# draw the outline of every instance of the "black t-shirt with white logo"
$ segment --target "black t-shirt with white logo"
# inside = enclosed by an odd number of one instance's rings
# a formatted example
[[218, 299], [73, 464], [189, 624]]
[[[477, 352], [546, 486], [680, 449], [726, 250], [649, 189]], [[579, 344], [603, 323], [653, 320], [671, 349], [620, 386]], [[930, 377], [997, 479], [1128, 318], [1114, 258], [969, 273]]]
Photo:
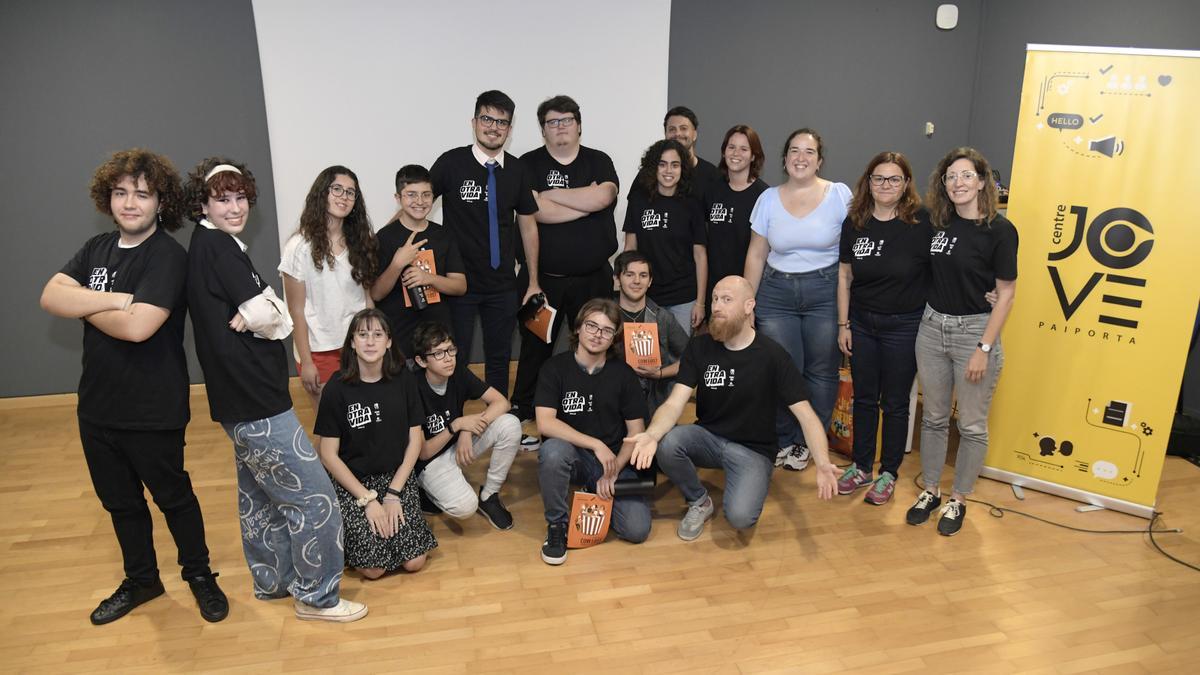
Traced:
[[935, 228], [930, 244], [932, 282], [928, 298], [929, 305], [938, 312], [956, 316], [990, 313], [991, 308], [984, 295], [995, 288], [996, 280], [1015, 280], [1017, 276], [1018, 233], [1013, 224], [1005, 217], [998, 215], [988, 224], [980, 225], [955, 215], [943, 230]]
[[759, 331], [750, 345], [733, 352], [707, 334], [693, 337], [684, 351], [676, 382], [696, 389], [696, 407], [697, 423], [715, 435], [740, 444], [773, 460], [778, 452], [775, 425], [776, 413], [780, 404], [787, 406], [810, 398], [802, 377], [785, 349]]
[[315, 435], [340, 438], [339, 456], [357, 478], [395, 472], [403, 461], [411, 428], [421, 425], [422, 414], [413, 374], [405, 368], [396, 375], [373, 383], [362, 382], [352, 383], [344, 381], [340, 372], [333, 375], [323, 388], [314, 429]]
[[[423, 411], [422, 425], [425, 439], [429, 439], [450, 428], [451, 423], [462, 416], [466, 402], [482, 398], [489, 386], [478, 378], [467, 366], [464, 360], [456, 363], [455, 371], [447, 381], [444, 394], [439, 394], [432, 389], [423, 370], [415, 372], [415, 377]], [[438, 455], [452, 447], [455, 443], [449, 442]], [[432, 459], [420, 461], [422, 466]]]
[[[539, 224], [539, 268], [542, 273], [565, 276], [584, 276], [608, 265], [608, 259], [617, 249], [614, 212], [615, 200], [611, 206], [573, 221], [554, 224]], [[606, 153], [580, 145], [577, 157], [568, 165], [560, 164], [544, 146], [523, 154], [520, 159], [527, 166], [535, 191], [540, 192], [556, 188], [572, 189], [610, 182], [619, 187], [619, 179], [611, 159]]]
[[648, 292], [649, 297], [662, 307], [687, 303], [696, 299], [696, 272], [693, 244], [705, 245], [707, 241], [705, 220], [696, 201], [685, 197], [660, 195], [656, 190], [652, 198], [643, 189], [636, 189], [629, 197], [623, 231], [637, 235], [637, 249], [646, 255], [650, 262], [653, 280]]
[[879, 222], [874, 216], [869, 217], [861, 230], [854, 227], [852, 220], [848, 217], [843, 224], [840, 245], [840, 262], [851, 265], [853, 276], [850, 299], [851, 307], [886, 314], [900, 314], [918, 311], [924, 308], [927, 297], [930, 275], [930, 241], [933, 233], [927, 212], [920, 210], [915, 223], [909, 224], [897, 218]]
[[718, 168], [713, 164], [702, 158], [697, 156], [698, 163], [694, 166], [689, 194], [690, 194], [702, 208], [709, 201], [709, 193], [725, 181]]
[[751, 233], [749, 218], [757, 199], [768, 187], [762, 179], [757, 179], [746, 188], [740, 191], [734, 190], [725, 180], [719, 180], [708, 189], [705, 195], [704, 213], [708, 224], [707, 242], [708, 262], [708, 294], [711, 298], [711, 289], [723, 278], [730, 275], [742, 276]]
[[494, 292], [514, 289], [516, 252], [522, 245], [514, 214], [531, 215], [538, 211], [532, 192], [533, 188], [526, 166], [516, 157], [505, 152], [503, 168], [497, 165], [494, 171], [498, 194], [497, 209], [500, 261], [498, 269], [491, 266], [487, 185], [489, 171], [476, 160], [471, 145], [445, 151], [436, 161], [430, 170], [435, 198], [441, 196], [444, 224], [457, 240], [466, 270], [469, 292]]
[[254, 268], [251, 260], [231, 234], [197, 224], [193, 232], [188, 255], [187, 296], [193, 324], [197, 355], [204, 373], [206, 389], [212, 420], [222, 423], [238, 423], [269, 418], [291, 409], [292, 403], [288, 387], [288, 357], [282, 340], [267, 340], [256, 336], [250, 331], [238, 332], [228, 327], [240, 305], [262, 293], [268, 286]]
[[[405, 306], [406, 289], [399, 277], [391, 292], [376, 303], [376, 307], [388, 316], [395, 340], [407, 357], [412, 358], [410, 339], [415, 325], [423, 321], [437, 321], [451, 329], [453, 324], [448, 299], [443, 295], [440, 302], [431, 304], [422, 310]], [[414, 242], [427, 241], [420, 249], [433, 251], [435, 273], [442, 276], [452, 273], [466, 274], [456, 239], [443, 226], [431, 221], [425, 230], [416, 235]], [[396, 251], [403, 247], [413, 232], [397, 220], [392, 220], [376, 234], [379, 244], [379, 272], [389, 266]]]
[[647, 415], [646, 403], [637, 374], [623, 361], [608, 359], [599, 372], [588, 374], [575, 359], [574, 349], [554, 356], [540, 370], [533, 406], [555, 409], [557, 418], [577, 431], [600, 440], [615, 453], [619, 452], [623, 439], [627, 434], [626, 420], [643, 420]]
[[187, 254], [181, 245], [159, 228], [136, 247], [120, 248], [118, 232], [112, 231], [92, 237], [60, 271], [85, 287], [96, 291], [132, 293], [134, 303], [145, 303], [168, 310], [170, 315], [159, 329], [144, 342], [130, 342], [110, 336], [84, 319], [82, 370], [78, 391], [78, 416], [84, 421], [109, 428], [144, 430], [179, 429], [185, 427], [190, 417], [187, 367], [183, 347], [184, 319], [187, 309], [185, 292]]

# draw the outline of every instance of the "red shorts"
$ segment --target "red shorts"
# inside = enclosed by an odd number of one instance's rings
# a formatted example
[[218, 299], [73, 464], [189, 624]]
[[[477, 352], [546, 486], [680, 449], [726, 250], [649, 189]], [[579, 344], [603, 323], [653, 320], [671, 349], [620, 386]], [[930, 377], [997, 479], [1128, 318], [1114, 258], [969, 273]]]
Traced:
[[[333, 374], [339, 370], [342, 350], [340, 349], [325, 351], [311, 353], [314, 364], [317, 368], [320, 383], [323, 384], [327, 382]], [[297, 373], [301, 372], [301, 364], [296, 364]]]

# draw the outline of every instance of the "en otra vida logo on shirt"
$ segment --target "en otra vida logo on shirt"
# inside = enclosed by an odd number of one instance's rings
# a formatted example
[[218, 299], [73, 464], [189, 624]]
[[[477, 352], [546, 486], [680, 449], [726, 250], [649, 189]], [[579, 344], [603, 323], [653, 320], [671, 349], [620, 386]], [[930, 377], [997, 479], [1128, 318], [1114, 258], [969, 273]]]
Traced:
[[734, 207], [727, 207], [722, 203], [713, 203], [710, 209], [709, 218], [710, 223], [716, 224], [721, 223], [732, 223], [734, 216]]
[[570, 187], [569, 182], [569, 176], [557, 170], [550, 170], [546, 177], [546, 182], [548, 189], [560, 188], [565, 189]]
[[90, 274], [88, 281], [88, 288], [91, 290], [105, 292], [110, 290], [115, 284], [117, 274], [114, 270], [110, 277], [107, 267], [94, 267]]
[[381, 414], [378, 402], [374, 403], [373, 408], [361, 404], [356, 402], [351, 404], [347, 407], [347, 420], [351, 428], [356, 429], [360, 429], [373, 422], [377, 423], [381, 421]]
[[585, 397], [580, 395], [578, 391], [573, 390], [566, 392], [561, 402], [561, 408], [564, 414], [569, 414], [574, 415], [584, 412], [585, 408], [590, 413], [593, 409], [592, 394], [589, 394]]
[[940, 254], [951, 255], [957, 241], [957, 237], [948, 237], [944, 231], [940, 231], [931, 239], [930, 254]]
[[445, 421], [450, 415], [449, 410], [445, 410], [444, 415], [434, 412], [427, 416], [426, 421], [426, 427], [430, 435], [434, 436], [446, 429], [446, 425]]
[[852, 246], [852, 252], [856, 259], [862, 259], [873, 255], [877, 257], [881, 256], [885, 240], [880, 240], [877, 242], [871, 240], [867, 237], [859, 237]]
[[717, 364], [709, 364], [704, 373], [704, 382], [707, 389], [715, 389], [725, 387], [733, 388], [735, 385], [735, 369], [731, 368], [727, 371], [723, 369]]
[[663, 229], [669, 229], [669, 213], [660, 213], [652, 209], [646, 209], [643, 213], [641, 220], [641, 225], [644, 230]]
[[463, 182], [459, 189], [459, 196], [461, 201], [466, 202], [476, 202], [482, 200], [487, 201], [486, 187], [480, 185], [473, 180], [469, 179]]

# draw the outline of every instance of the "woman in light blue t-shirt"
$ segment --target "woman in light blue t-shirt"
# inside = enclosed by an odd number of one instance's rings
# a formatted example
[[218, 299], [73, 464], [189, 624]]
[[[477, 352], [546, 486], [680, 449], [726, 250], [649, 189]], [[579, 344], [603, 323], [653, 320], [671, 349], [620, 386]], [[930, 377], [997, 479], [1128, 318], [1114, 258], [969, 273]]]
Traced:
[[[768, 189], [759, 197], [750, 218], [752, 231], [744, 275], [756, 290], [756, 321], [759, 329], [786, 349], [805, 378], [813, 407], [825, 427], [829, 425], [838, 383], [837, 311], [836, 302], [840, 232], [853, 194], [846, 184], [830, 182], [817, 175], [824, 157], [821, 137], [811, 129], [803, 128], [791, 133], [781, 152], [787, 179], [783, 184]], [[776, 417], [780, 450], [775, 465], [799, 471], [806, 467], [810, 456], [793, 416], [783, 411]]]

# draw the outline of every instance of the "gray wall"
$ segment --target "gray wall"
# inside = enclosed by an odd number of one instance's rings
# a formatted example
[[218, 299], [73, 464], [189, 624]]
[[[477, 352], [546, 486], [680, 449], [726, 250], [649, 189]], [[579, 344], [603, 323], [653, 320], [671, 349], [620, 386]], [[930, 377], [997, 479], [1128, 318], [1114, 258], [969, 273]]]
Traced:
[[979, 67], [968, 132], [969, 144], [980, 149], [1009, 184], [1027, 43], [1046, 44], [1200, 50], [1200, 4], [1192, 0], [1145, 0], [1136, 3], [1125, 0], [990, 0], [985, 2], [979, 45]]
[[[768, 160], [764, 178], [773, 185], [781, 180], [780, 151], [788, 133], [799, 127], [813, 127], [823, 136], [827, 155], [821, 175], [852, 185], [874, 153], [893, 149], [907, 154], [921, 183], [947, 148], [966, 143], [974, 83], [981, 7], [979, 0], [960, 3], [959, 29], [940, 32], [933, 23], [937, 0], [877, 1], [873, 0], [825, 1], [756, 0], [733, 5], [726, 0], [677, 0], [672, 3], [669, 84], [669, 103], [689, 106], [700, 116], [699, 154], [715, 163], [720, 157], [719, 146], [726, 128], [746, 122], [760, 133]], [[924, 122], [933, 121], [937, 129], [932, 139], [924, 136]]]
[[[42, 287], [89, 237], [115, 226], [91, 204], [86, 190], [94, 169], [114, 151], [138, 145], [169, 156], [182, 175], [204, 157], [222, 153], [247, 163], [258, 180], [259, 200], [244, 237], [257, 268], [272, 280], [279, 255], [267, 129], [254, 21], [249, 0], [171, 1], [6, 0], [0, 4], [0, 91], [4, 91], [0, 112], [0, 157], [5, 158], [0, 188], [0, 224], [6, 240], [0, 248], [0, 282], [4, 290], [4, 349], [0, 350], [0, 397], [76, 391], [80, 367], [82, 325], [78, 322], [45, 315], [38, 303]], [[193, 381], [201, 379], [187, 324], [190, 371]], [[192, 226], [190, 221], [175, 235], [186, 247]]]
[[[841, 3], [818, 0], [751, 0], [733, 10], [725, 0], [677, 0], [672, 4], [669, 91], [670, 104], [692, 106], [701, 120], [700, 155], [716, 162], [722, 133], [735, 123], [748, 123], [762, 134], [769, 165], [765, 178], [771, 183], [781, 180], [778, 154], [787, 133], [800, 126], [812, 126], [823, 135], [828, 152], [822, 175], [851, 183], [871, 156], [883, 149], [899, 150], [909, 157], [922, 184], [941, 154], [960, 144], [978, 147], [1009, 182], [1027, 43], [1180, 49], [1200, 49], [1200, 4], [1190, 0], [978, 0], [956, 3], [961, 11], [957, 29], [940, 32], [933, 23], [938, 0], [853, 0]], [[937, 130], [931, 139], [923, 135], [924, 121], [934, 121]]]

